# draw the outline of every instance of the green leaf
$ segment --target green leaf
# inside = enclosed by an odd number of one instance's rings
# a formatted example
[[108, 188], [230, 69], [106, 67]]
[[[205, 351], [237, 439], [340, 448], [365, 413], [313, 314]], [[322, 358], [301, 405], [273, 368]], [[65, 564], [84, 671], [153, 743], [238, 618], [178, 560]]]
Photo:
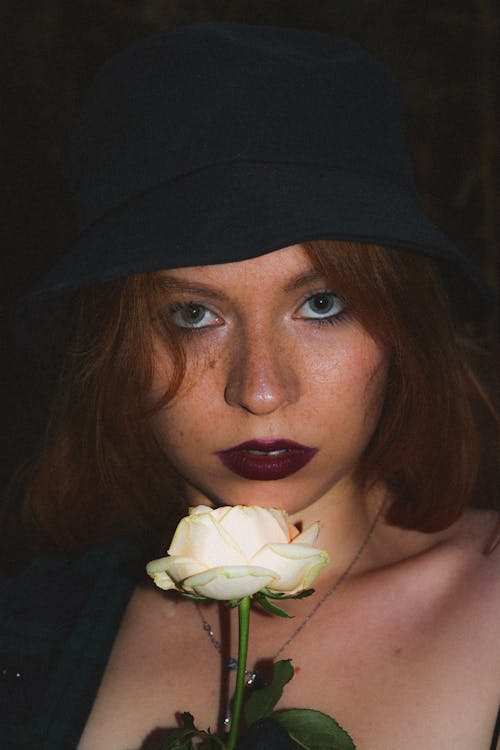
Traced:
[[197, 743], [196, 747], [200, 750], [203, 748], [206, 750], [216, 747], [224, 749], [225, 745], [220, 738], [206, 731], [199, 730], [195, 727], [194, 718], [190, 712], [182, 712], [181, 717], [183, 726], [180, 728], [172, 729], [169, 733], [165, 741], [161, 746], [161, 750], [194, 750], [193, 738], [198, 737], [206, 738], [201, 745]]
[[274, 707], [282, 695], [284, 686], [292, 679], [294, 672], [290, 660], [283, 660], [274, 664], [272, 681], [268, 686], [255, 690], [246, 701], [244, 709], [245, 719], [248, 726], [261, 718], [268, 716], [272, 713]]
[[198, 731], [187, 728], [178, 728], [170, 731], [165, 741], [161, 746], [161, 750], [192, 750], [193, 746], [191, 741]]
[[226, 746], [222, 740], [218, 737], [212, 734], [209, 739], [196, 746], [197, 750], [213, 750], [215, 746], [224, 750], [225, 750]]
[[192, 746], [191, 738], [197, 734], [197, 730], [194, 724], [194, 716], [188, 712], [183, 712], [181, 715], [182, 727], [171, 730], [168, 735], [165, 741], [161, 746], [161, 750], [191, 750]]
[[302, 599], [311, 596], [315, 591], [315, 589], [311, 588], [309, 589], [305, 589], [290, 598], [298, 599]]
[[273, 717], [282, 724], [298, 747], [304, 750], [356, 750], [356, 747], [347, 732], [331, 717], [321, 712], [308, 709], [295, 709], [286, 711], [274, 713]]
[[187, 728], [178, 728], [170, 731], [165, 741], [161, 746], [161, 750], [194, 750], [194, 746], [192, 740], [196, 737], [201, 738], [205, 738], [200, 746], [197, 742], [196, 748], [208, 750], [215, 748], [220, 748], [224, 750], [225, 746], [220, 738], [208, 732]]
[[259, 591], [255, 596], [254, 594], [254, 598], [258, 597], [260, 595], [264, 595], [267, 597], [277, 599], [281, 599], [285, 598], [285, 594], [282, 592], [273, 592], [266, 587], [265, 587]]
[[259, 592], [253, 596], [260, 605], [264, 609], [271, 614], [277, 615], [284, 618], [292, 618], [288, 613], [272, 604], [267, 600], [266, 596]]
[[195, 730], [196, 728], [194, 723], [194, 719], [193, 715], [189, 712], [182, 712], [181, 715], [182, 724], [184, 729], [191, 729]]
[[[268, 598], [285, 600], [286, 599], [301, 599], [309, 596], [313, 594], [315, 590], [313, 588], [305, 589], [301, 591], [296, 594], [291, 595], [287, 595], [282, 592], [275, 592], [271, 591], [267, 588], [263, 588], [258, 594], [264, 594]], [[258, 595], [255, 595], [256, 599]]]
[[206, 597], [205, 597], [185, 592], [181, 591], [182, 592], [179, 592], [184, 598], [195, 601], [202, 602], [206, 602], [211, 601]]
[[241, 598], [239, 599], [234, 599], [226, 601], [225, 603], [228, 608], [233, 608], [238, 607], [241, 601], [242, 601]]
[[208, 732], [201, 732], [200, 735], [208, 738], [200, 744], [196, 746], [198, 750], [213, 750], [214, 747], [220, 748], [223, 750], [227, 747], [225, 743], [219, 736], [211, 734], [209, 730]]

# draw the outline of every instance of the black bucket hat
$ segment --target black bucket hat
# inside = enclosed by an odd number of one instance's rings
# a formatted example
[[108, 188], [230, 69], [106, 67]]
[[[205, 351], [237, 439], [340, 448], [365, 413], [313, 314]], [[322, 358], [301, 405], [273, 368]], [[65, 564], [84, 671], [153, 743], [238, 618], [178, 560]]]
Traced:
[[294, 244], [318, 238], [373, 242], [434, 257], [441, 264], [451, 300], [469, 319], [483, 317], [489, 304], [484, 287], [468, 261], [430, 221], [420, 207], [404, 136], [402, 103], [398, 85], [386, 69], [352, 41], [304, 30], [212, 22], [180, 27], [148, 37], [106, 63], [94, 82], [71, 145], [77, 240], [68, 253], [19, 304], [17, 319], [18, 336], [32, 349], [43, 353], [68, 318], [67, 304], [76, 289], [139, 272], [243, 260]]

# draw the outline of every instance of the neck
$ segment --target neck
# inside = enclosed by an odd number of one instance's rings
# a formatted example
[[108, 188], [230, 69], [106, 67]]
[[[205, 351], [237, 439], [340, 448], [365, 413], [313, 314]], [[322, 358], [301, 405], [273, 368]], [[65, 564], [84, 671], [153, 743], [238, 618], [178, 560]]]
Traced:
[[[305, 529], [314, 521], [320, 521], [320, 531], [316, 546], [327, 551], [330, 557], [331, 563], [323, 572], [316, 583], [322, 588], [328, 586], [351, 562], [363, 545], [363, 555], [357, 562], [354, 574], [365, 572], [383, 563], [376, 551], [380, 545], [376, 543], [382, 528], [386, 525], [384, 521], [384, 510], [388, 507], [390, 500], [389, 493], [384, 485], [373, 486], [368, 492], [361, 491], [357, 488], [326, 495], [310, 507], [291, 516], [291, 524], [301, 524]], [[377, 524], [372, 529], [375, 519]]]

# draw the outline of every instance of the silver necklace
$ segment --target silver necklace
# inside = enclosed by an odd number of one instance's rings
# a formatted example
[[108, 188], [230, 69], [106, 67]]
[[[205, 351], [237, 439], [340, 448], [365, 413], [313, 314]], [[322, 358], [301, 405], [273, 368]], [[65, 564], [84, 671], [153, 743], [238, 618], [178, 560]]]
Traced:
[[[327, 599], [333, 595], [350, 574], [361, 557], [371, 538], [385, 505], [385, 499], [379, 507], [366, 535], [349, 564], [320, 599], [313, 608], [304, 618], [300, 624], [271, 657], [273, 663], [295, 639], [312, 619]], [[206, 620], [199, 604], [196, 601], [195, 605], [203, 627], [216, 651], [222, 656], [224, 656], [222, 644], [217, 638], [210, 623]], [[246, 684], [250, 688], [258, 688], [266, 683], [256, 670], [251, 671], [247, 670], [245, 674], [247, 678]], [[235, 670], [237, 666], [237, 660], [230, 656], [226, 663], [227, 670]], [[229, 718], [225, 716], [223, 723], [229, 723]]]

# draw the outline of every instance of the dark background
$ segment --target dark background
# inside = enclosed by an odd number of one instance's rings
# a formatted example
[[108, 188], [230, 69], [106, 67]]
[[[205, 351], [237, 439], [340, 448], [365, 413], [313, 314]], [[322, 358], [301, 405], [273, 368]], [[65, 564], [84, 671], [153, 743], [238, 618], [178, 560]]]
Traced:
[[[499, 232], [500, 196], [498, 175], [499, 49], [500, 14], [493, 0], [394, 1], [390, 0], [113, 0], [15, 0], [0, 7], [0, 56], [3, 87], [0, 153], [0, 181], [3, 197], [3, 225], [1, 292], [6, 311], [14, 298], [32, 285], [37, 278], [65, 249], [71, 238], [71, 222], [67, 182], [67, 143], [74, 119], [90, 81], [103, 61], [135, 40], [159, 29], [200, 20], [218, 19], [309, 28], [353, 37], [387, 65], [403, 84], [408, 114], [408, 135], [423, 203], [437, 224], [476, 262], [492, 289], [498, 294], [500, 274]], [[3, 411], [1, 485], [5, 485], [13, 472], [36, 448], [45, 418], [51, 387], [51, 376], [19, 350], [4, 324], [0, 388]], [[479, 349], [491, 351], [498, 365], [498, 315], [481, 330], [474, 331]], [[479, 368], [495, 369], [482, 355], [478, 355]]]

